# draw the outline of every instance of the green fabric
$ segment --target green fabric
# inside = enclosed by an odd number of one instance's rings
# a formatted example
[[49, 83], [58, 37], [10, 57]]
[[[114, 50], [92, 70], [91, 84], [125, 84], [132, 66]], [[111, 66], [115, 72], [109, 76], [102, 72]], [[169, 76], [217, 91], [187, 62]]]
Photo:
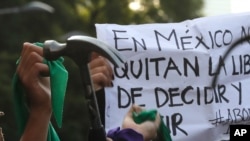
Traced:
[[[133, 118], [136, 123], [139, 124], [143, 122], [148, 120], [153, 121], [155, 121], [157, 114], [157, 110], [143, 110], [142, 112], [138, 113], [134, 112], [133, 114]], [[160, 141], [172, 141], [170, 134], [170, 130], [167, 128], [162, 119], [161, 120], [160, 124], [157, 134], [158, 132], [157, 137], [157, 139]]]
[[[58, 127], [61, 127], [62, 125], [63, 108], [66, 89], [68, 78], [68, 73], [64, 66], [63, 65], [63, 59], [62, 57], [57, 60], [53, 61], [50, 61], [44, 60], [44, 64], [45, 63], [49, 66], [50, 72], [51, 93], [51, 97], [53, 112]], [[17, 74], [15, 73], [13, 77], [12, 84], [13, 94], [14, 98], [14, 102], [15, 112], [17, 117], [17, 121], [19, 128], [19, 133], [22, 134], [25, 128], [26, 123], [29, 115], [24, 95], [24, 91], [22, 87], [21, 83]], [[51, 123], [50, 123], [48, 131], [48, 137], [47, 141], [58, 141], [60, 140], [58, 136]], [[43, 47], [43, 43], [35, 43], [35, 45], [42, 47]], [[17, 65], [19, 61], [18, 59], [17, 63]]]

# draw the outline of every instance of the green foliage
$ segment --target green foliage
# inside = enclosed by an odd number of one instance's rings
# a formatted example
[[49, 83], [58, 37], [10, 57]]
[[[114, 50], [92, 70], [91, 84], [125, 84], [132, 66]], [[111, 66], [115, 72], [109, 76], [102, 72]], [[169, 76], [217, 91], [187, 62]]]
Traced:
[[196, 18], [201, 16], [201, 12], [203, 5], [203, 1], [199, 0], [161, 0], [161, 6], [165, 8], [162, 8], [165, 13], [167, 13], [169, 18], [168, 20], [173, 22], [177, 22], [182, 21], [187, 19], [191, 19]]
[[[21, 50], [23, 42], [43, 42], [44, 40], [51, 39], [62, 41], [68, 36], [64, 35], [72, 31], [79, 31], [83, 34], [95, 36], [95, 23], [136, 24], [162, 22], [176, 22], [201, 16], [201, 10], [204, 0], [141, 0], [141, 8], [136, 11], [131, 10], [128, 5], [134, 0], [40, 0], [56, 9], [54, 13], [40, 12], [18, 13], [16, 14], [0, 15], [0, 41], [1, 45], [0, 50], [0, 105], [0, 111], [5, 111], [5, 116], [0, 119], [0, 124], [3, 129], [6, 140], [18, 140], [16, 133], [16, 125], [13, 110], [11, 90], [11, 80], [16, 68], [15, 63]], [[57, 129], [62, 141], [64, 140], [71, 141], [71, 140], [78, 141], [86, 139], [88, 124], [86, 112], [85, 101], [81, 88], [81, 83], [79, 79], [79, 73], [77, 68], [72, 61], [66, 58], [65, 63], [70, 75], [65, 102], [63, 125], [62, 129]], [[0, 0], [0, 9], [25, 5], [27, 3], [32, 1], [30, 0]]]

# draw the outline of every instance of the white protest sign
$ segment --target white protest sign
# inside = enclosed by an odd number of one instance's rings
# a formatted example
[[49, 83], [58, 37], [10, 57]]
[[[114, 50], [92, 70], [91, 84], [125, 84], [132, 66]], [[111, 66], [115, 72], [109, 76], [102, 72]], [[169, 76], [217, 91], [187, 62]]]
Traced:
[[[225, 61], [222, 58], [225, 52], [235, 41], [250, 35], [250, 13], [241, 13], [243, 14], [228, 15], [213, 17], [206, 17], [177, 23], [130, 25], [102, 24], [96, 24], [97, 32], [97, 38], [105, 42], [117, 50], [126, 58], [126, 62], [122, 67], [118, 68], [114, 67], [114, 71], [115, 79], [113, 83], [114, 87], [105, 89], [106, 97], [106, 111], [105, 119], [106, 130], [121, 126], [122, 121], [125, 114], [132, 104], [140, 105], [148, 109], [157, 109], [160, 113], [164, 121], [171, 131], [171, 135], [174, 141], [216, 141], [229, 139], [229, 124], [249, 123], [250, 117], [250, 42], [245, 42], [241, 44], [234, 50], [229, 55]], [[221, 66], [218, 82], [213, 90], [211, 84], [213, 79], [217, 73], [216, 68], [218, 64]]]

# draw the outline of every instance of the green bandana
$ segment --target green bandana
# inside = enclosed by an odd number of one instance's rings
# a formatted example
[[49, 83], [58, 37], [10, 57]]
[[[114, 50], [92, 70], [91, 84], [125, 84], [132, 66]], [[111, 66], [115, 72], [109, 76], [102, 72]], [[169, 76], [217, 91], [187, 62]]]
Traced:
[[[137, 113], [133, 113], [133, 118], [136, 123], [139, 124], [147, 120], [154, 121], [155, 121], [157, 114], [157, 110], [144, 110], [138, 114]], [[158, 132], [157, 137], [157, 139], [160, 141], [172, 141], [170, 134], [170, 130], [167, 128], [162, 119], [161, 120], [160, 124], [157, 134]]]
[[[68, 77], [68, 73], [62, 63], [64, 61], [62, 57], [57, 60], [53, 61], [50, 61], [44, 60], [44, 63], [48, 65], [50, 70], [51, 95], [52, 106], [53, 110], [53, 114], [57, 123], [58, 127], [62, 127], [62, 120], [63, 110], [64, 100], [66, 89]], [[19, 133], [22, 134], [25, 128], [28, 118], [29, 113], [25, 102], [24, 93], [21, 83], [17, 74], [15, 73], [13, 77], [12, 84], [13, 93], [14, 97], [14, 102], [15, 110], [17, 118], [17, 122], [19, 127]], [[58, 141], [60, 140], [58, 136], [51, 123], [50, 123], [48, 131], [48, 136], [47, 141]], [[42, 47], [43, 47], [43, 43], [35, 43], [35, 45]], [[16, 63], [18, 64], [19, 59]]]

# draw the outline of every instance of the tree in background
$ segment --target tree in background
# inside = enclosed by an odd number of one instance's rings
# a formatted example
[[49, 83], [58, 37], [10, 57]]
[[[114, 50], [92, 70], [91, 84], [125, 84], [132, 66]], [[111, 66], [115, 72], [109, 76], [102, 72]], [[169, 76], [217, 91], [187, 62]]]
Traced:
[[[18, 136], [16, 134], [16, 126], [13, 109], [11, 90], [11, 80], [16, 68], [15, 63], [20, 53], [23, 42], [27, 41], [32, 42], [42, 42], [48, 39], [53, 39], [63, 41], [71, 34], [79, 33], [91, 36], [95, 36], [95, 23], [135, 24], [150, 23], [156, 23], [177, 22], [202, 16], [201, 12], [203, 4], [203, 0], [40, 0], [43, 2], [51, 6], [55, 9], [54, 13], [42, 12], [27, 12], [12, 14], [0, 15], [0, 66], [0, 111], [5, 111], [5, 116], [0, 119], [0, 123], [4, 133], [6, 140], [18, 140]], [[85, 113], [86, 107], [84, 107], [84, 97], [81, 91], [81, 84], [78, 79], [79, 74], [74, 72], [78, 71], [76, 66], [73, 62], [66, 58], [65, 59], [65, 65], [69, 72], [69, 80], [65, 102], [63, 125], [62, 129], [57, 129], [62, 141], [64, 140], [71, 141], [71, 140], [78, 141], [82, 140], [87, 133], [87, 129], [84, 125], [88, 124]], [[0, 0], [0, 9], [19, 6], [22, 6], [32, 1], [30, 0]]]

